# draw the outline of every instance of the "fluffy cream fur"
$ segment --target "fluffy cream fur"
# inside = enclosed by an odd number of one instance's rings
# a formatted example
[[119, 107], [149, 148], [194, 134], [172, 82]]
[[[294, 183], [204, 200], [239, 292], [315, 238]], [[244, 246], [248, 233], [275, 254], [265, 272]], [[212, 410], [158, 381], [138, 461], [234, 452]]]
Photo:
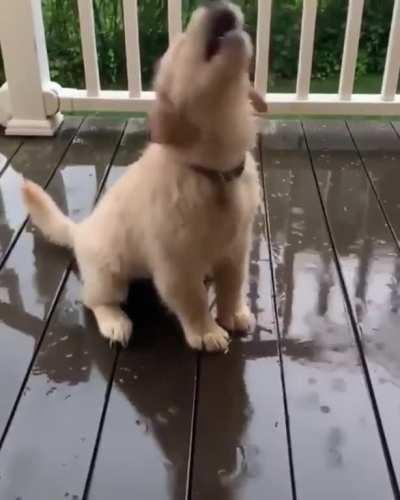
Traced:
[[[229, 336], [226, 330], [247, 330], [251, 318], [243, 297], [243, 287], [246, 277], [252, 223], [259, 200], [257, 175], [254, 161], [247, 151], [252, 145], [255, 135], [249, 99], [250, 88], [248, 69], [251, 53], [251, 42], [242, 29], [242, 15], [232, 4], [224, 3], [217, 8], [231, 10], [235, 15], [236, 27], [219, 40], [219, 51], [208, 61], [204, 56], [206, 44], [212, 34], [215, 10], [203, 7], [195, 12], [185, 34], [181, 35], [162, 58], [155, 82], [157, 101], [151, 117], [153, 136], [162, 143], [151, 143], [142, 156], [103, 197], [90, 216], [80, 224], [75, 224], [61, 213], [49, 196], [38, 186], [26, 181], [23, 188], [24, 199], [33, 221], [49, 239], [58, 244], [73, 248], [78, 262], [83, 283], [84, 304], [94, 312], [102, 336], [126, 345], [132, 333], [132, 323], [119, 306], [127, 296], [129, 281], [139, 277], [152, 277], [163, 301], [179, 318], [188, 344], [193, 348], [214, 351], [228, 349]], [[242, 160], [246, 154], [245, 171], [239, 178], [229, 182], [214, 182], [190, 168], [192, 163], [219, 170], [230, 170]], [[214, 276], [217, 297], [218, 323], [211, 317], [203, 278], [209, 274]]]

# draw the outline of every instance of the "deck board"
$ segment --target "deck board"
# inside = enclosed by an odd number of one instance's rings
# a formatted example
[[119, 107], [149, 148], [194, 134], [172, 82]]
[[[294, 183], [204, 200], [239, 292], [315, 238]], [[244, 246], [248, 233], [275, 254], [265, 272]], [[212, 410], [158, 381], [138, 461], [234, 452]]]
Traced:
[[[112, 495], [121, 500], [134, 498], [151, 499], [185, 499], [190, 451], [190, 441], [193, 412], [193, 403], [196, 374], [196, 354], [186, 348], [181, 331], [175, 321], [161, 308], [153, 288], [143, 282], [133, 286], [130, 296], [129, 310], [135, 325], [134, 338], [129, 348], [120, 352], [103, 431], [88, 498], [108, 500]], [[108, 481], [110, 468], [113, 472], [113, 482]]]
[[[379, 410], [398, 480], [400, 479], [400, 441], [398, 437], [398, 417], [400, 409], [400, 344], [399, 340], [400, 308], [399, 288], [400, 284], [400, 256], [398, 247], [388, 227], [368, 178], [365, 173], [346, 126], [342, 122], [325, 124], [319, 122], [305, 123], [305, 128], [312, 152], [316, 171], [325, 200], [326, 209], [347, 289], [362, 340], [364, 352]], [[392, 154], [399, 140], [390, 125], [359, 123], [354, 122], [349, 127], [360, 149], [363, 160], [370, 172], [385, 205], [391, 206], [394, 200], [394, 188], [387, 189], [396, 179], [395, 170], [398, 164], [393, 167]], [[390, 212], [388, 217], [395, 222]]]
[[[10, 428], [3, 443], [0, 455], [0, 498], [63, 498], [64, 494], [82, 496], [97, 434], [97, 427], [105, 398], [103, 378], [109, 379], [115, 356], [99, 335], [92, 316], [85, 311], [80, 301], [80, 285], [76, 273], [70, 273], [50, 321], [44, 338], [27, 380]], [[73, 219], [78, 220], [88, 213], [102, 184], [119, 143], [124, 126], [124, 121], [101, 118], [89, 118], [84, 123], [49, 185], [48, 191], [56, 201]], [[43, 297], [50, 303], [54, 298], [63, 276], [67, 271], [71, 258], [69, 254], [45, 242], [40, 234], [32, 237], [32, 227], [28, 224], [18, 241], [30, 240], [30, 248], [41, 240], [43, 253], [33, 254], [33, 260], [42, 260], [41, 265], [35, 264], [28, 270], [32, 287], [24, 288], [25, 276], [20, 276], [20, 296], [27, 295], [26, 303], [38, 305], [43, 317]], [[29, 339], [30, 331], [14, 329], [0, 341], [0, 357], [6, 356], [1, 344], [5, 343], [19, 363], [18, 376], [11, 380], [5, 369], [12, 371], [9, 361], [0, 364], [4, 372], [4, 380], [15, 385], [21, 382], [34, 351], [36, 339]], [[57, 288], [48, 289], [48, 275], [58, 275]], [[19, 312], [24, 314], [25, 326], [32, 313], [28, 308]], [[57, 265], [50, 268], [49, 254], [59, 259]], [[42, 319], [41, 328], [48, 326]], [[16, 270], [23, 271], [21, 264]], [[21, 348], [21, 337], [25, 342]], [[52, 285], [57, 281], [51, 278]]]
[[63, 157], [79, 127], [82, 120], [82, 117], [69, 117], [65, 122], [55, 138], [27, 138], [0, 178], [0, 268], [2, 267], [26, 220], [26, 214], [20, 194], [20, 189], [23, 176], [43, 186], [48, 183]]
[[400, 123], [394, 122], [393, 126], [388, 122], [358, 121], [348, 121], [348, 127], [369, 176], [382, 208], [385, 213], [398, 242], [400, 245], [400, 199], [399, 192], [397, 188], [400, 178], [399, 168], [400, 162], [400, 139], [394, 130], [400, 131]]
[[296, 491], [298, 500], [353, 498], [368, 499], [393, 498], [392, 490], [369, 396], [354, 344], [353, 332], [347, 313], [341, 286], [335, 266], [333, 253], [319, 200], [301, 127], [298, 122], [273, 122], [263, 138], [263, 165], [268, 206], [279, 325], [284, 354], [284, 370], [287, 394]]
[[192, 500], [215, 499], [250, 499], [263, 498], [266, 491], [274, 498], [284, 500], [292, 498], [286, 427], [276, 331], [273, 313], [269, 253], [266, 239], [264, 214], [260, 211], [255, 224], [251, 257], [248, 300], [256, 320], [256, 328], [252, 334], [242, 338], [236, 338], [231, 342], [229, 354], [225, 356], [201, 356], [193, 465]]
[[14, 155], [23, 143], [23, 139], [18, 137], [5, 136], [0, 134], [0, 176]]
[[397, 434], [400, 403], [398, 321], [400, 302], [399, 199], [400, 123], [351, 121], [277, 121], [266, 123], [260, 150], [266, 207], [258, 215], [254, 232], [248, 296], [258, 322], [254, 334], [233, 340], [228, 355], [195, 354], [186, 347], [178, 323], [162, 306], [150, 282], [133, 284], [126, 309], [135, 322], [135, 334], [128, 349], [110, 349], [98, 332], [93, 317], [80, 303], [80, 282], [70, 253], [45, 241], [26, 219], [19, 195], [21, 173], [43, 185], [65, 211], [77, 221], [90, 211], [100, 189], [107, 190], [139, 155], [148, 137], [143, 120], [112, 119], [68, 117], [55, 138], [19, 139], [0, 136], [0, 464], [0, 499], [86, 499], [251, 500], [260, 498], [310, 500], [385, 500], [400, 498], [397, 483], [400, 467], [400, 447]]
[[[55, 247], [36, 234], [35, 228], [28, 222], [21, 232], [11, 253], [0, 273], [0, 316], [2, 320], [2, 334], [0, 338], [0, 366], [2, 370], [0, 380], [0, 435], [3, 435], [8, 420], [21, 385], [45, 326], [63, 277], [71, 258], [69, 252]], [[81, 143], [82, 139], [89, 134], [86, 125], [77, 136], [77, 141], [59, 167], [62, 170], [73, 164], [79, 165], [81, 161], [90, 163], [92, 154], [90, 148], [85, 157]], [[60, 205], [65, 204], [65, 197], [61, 188], [58, 192], [54, 187], [62, 188], [58, 177], [50, 184], [51, 194]], [[30, 159], [32, 170], [40, 171], [41, 163], [39, 152]], [[18, 192], [12, 193], [18, 207], [21, 203]], [[72, 135], [82, 118], [76, 118], [71, 133]], [[83, 209], [83, 201], [80, 197], [75, 203]], [[21, 220], [26, 217], [25, 209], [21, 208]], [[54, 146], [58, 150], [58, 141]], [[41, 140], [36, 146], [42, 145]], [[35, 157], [38, 164], [34, 163]]]
[[[183, 341], [182, 334], [176, 323], [160, 304], [153, 288], [145, 281], [132, 286], [126, 308], [134, 323], [134, 335], [129, 347], [119, 353], [98, 450], [90, 482], [87, 498], [97, 500], [115, 497], [119, 499], [144, 498], [156, 498], [161, 500], [165, 498], [184, 499], [187, 479], [195, 379], [196, 375], [196, 354], [188, 350]], [[121, 146], [116, 164], [122, 165], [119, 156], [123, 154], [124, 166], [112, 169], [108, 180], [115, 181], [124, 171], [127, 165], [135, 160], [144, 143], [146, 136], [142, 133], [126, 141], [126, 147]], [[113, 472], [113, 481], [109, 481], [110, 468]]]

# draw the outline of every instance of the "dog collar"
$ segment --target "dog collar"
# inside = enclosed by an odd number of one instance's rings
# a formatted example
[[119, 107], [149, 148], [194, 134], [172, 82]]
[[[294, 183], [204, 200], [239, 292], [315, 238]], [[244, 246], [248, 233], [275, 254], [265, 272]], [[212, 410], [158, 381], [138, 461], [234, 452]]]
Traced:
[[241, 163], [232, 169], [230, 170], [221, 172], [213, 169], [201, 166], [202, 165], [191, 164], [190, 168], [196, 172], [208, 178], [214, 182], [219, 182], [221, 181], [226, 183], [234, 180], [240, 177], [244, 171], [245, 167], [245, 159], [243, 159]]

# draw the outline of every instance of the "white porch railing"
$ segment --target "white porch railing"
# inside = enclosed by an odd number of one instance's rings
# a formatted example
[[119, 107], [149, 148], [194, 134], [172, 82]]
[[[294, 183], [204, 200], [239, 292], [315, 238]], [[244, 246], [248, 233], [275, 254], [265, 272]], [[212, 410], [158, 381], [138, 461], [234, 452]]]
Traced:
[[[0, 89], [0, 123], [6, 124], [6, 133], [10, 135], [52, 135], [62, 121], [61, 111], [147, 111], [154, 98], [153, 92], [142, 90], [141, 79], [137, 0], [123, 0], [127, 63], [128, 89], [124, 91], [105, 91], [101, 89], [95, 36], [92, 0], [78, 0], [80, 28], [86, 86], [85, 90], [63, 88], [50, 80], [49, 69], [40, 0], [0, 1], [0, 39], [7, 81]], [[303, 9], [296, 92], [291, 94], [277, 93], [265, 93], [271, 114], [400, 115], [400, 96], [397, 92], [400, 66], [400, 0], [394, 0], [393, 13], [382, 86], [380, 94], [354, 94], [353, 89], [364, 0], [349, 0], [347, 20], [338, 93], [326, 94], [314, 94], [309, 92], [312, 67], [317, 0], [303, 0]], [[266, 92], [268, 79], [272, 0], [258, 0], [257, 43], [255, 77], [255, 86], [261, 93]], [[182, 30], [182, 13], [181, 0], [168, 0], [168, 27], [170, 40]]]

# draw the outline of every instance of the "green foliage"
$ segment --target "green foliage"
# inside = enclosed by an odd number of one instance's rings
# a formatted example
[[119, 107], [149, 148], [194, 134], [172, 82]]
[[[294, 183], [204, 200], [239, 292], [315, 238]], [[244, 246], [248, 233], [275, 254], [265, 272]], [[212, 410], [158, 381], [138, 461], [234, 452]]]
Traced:
[[[84, 76], [79, 31], [79, 21], [76, 0], [42, 0], [51, 72], [52, 79], [67, 87], [84, 88]], [[101, 82], [103, 88], [126, 89], [125, 44], [121, 0], [94, 0], [94, 10]], [[299, 45], [302, 0], [273, 0], [270, 60], [270, 85], [283, 80], [292, 80], [296, 77]], [[313, 64], [313, 80], [320, 81], [339, 77], [348, 0], [319, 0]], [[393, 0], [366, 0], [357, 67], [357, 77], [372, 74], [382, 74], [393, 5]], [[145, 89], [150, 87], [154, 64], [168, 46], [167, 25], [167, 0], [138, 0], [142, 75]], [[244, 10], [248, 30], [255, 42], [257, 16], [257, 2], [253, 0], [237, 0]], [[183, 0], [183, 20], [185, 25], [192, 11], [198, 4], [199, 0]], [[0, 82], [4, 79], [0, 61]]]
[[77, 3], [75, 0], [45, 0], [43, 3], [43, 10], [46, 33], [47, 45], [51, 69], [51, 78], [55, 81], [67, 87], [73, 87], [84, 88], [84, 81], [79, 31]]

